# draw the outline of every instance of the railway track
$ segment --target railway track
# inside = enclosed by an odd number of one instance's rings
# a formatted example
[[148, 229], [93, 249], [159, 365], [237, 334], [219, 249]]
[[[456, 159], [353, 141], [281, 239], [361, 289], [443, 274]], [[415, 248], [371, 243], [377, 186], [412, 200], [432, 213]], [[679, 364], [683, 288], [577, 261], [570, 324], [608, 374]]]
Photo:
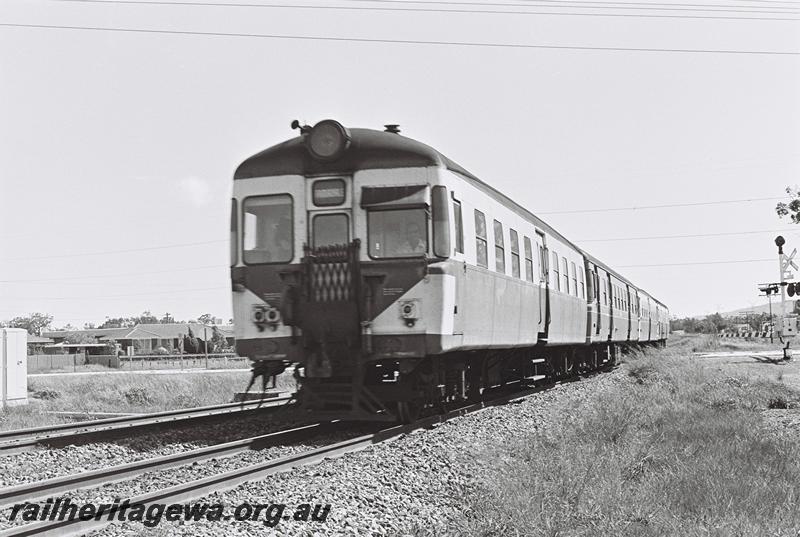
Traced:
[[291, 429], [187, 451], [105, 468], [0, 489], [0, 509], [21, 502], [30, 502], [56, 496], [66, 492], [98, 487], [133, 478], [149, 472], [169, 469], [217, 458], [228, 457], [250, 450], [258, 450], [276, 445], [299, 441], [315, 435], [332, 431], [336, 425], [332, 423], [317, 423]]
[[[228, 490], [248, 481], [254, 481], [301, 466], [350, 453], [444, 421], [532, 395], [562, 383], [577, 381], [580, 375], [559, 381], [500, 395], [493, 399], [467, 405], [439, 414], [421, 419], [411, 424], [394, 426], [317, 448], [183, 483], [130, 498], [130, 504], [177, 503], [199, 499], [212, 493]], [[282, 442], [294, 441], [332, 430], [342, 423], [319, 423], [261, 436], [90, 472], [11, 487], [0, 491], [0, 506], [52, 497], [70, 491], [91, 488], [133, 478], [146, 472], [173, 468], [203, 460], [234, 455], [250, 449], [259, 449]], [[109, 524], [108, 520], [92, 520], [86, 521], [80, 520], [46, 521], [14, 527], [0, 533], [0, 537], [18, 537], [32, 535], [75, 535], [97, 530]], [[598, 368], [597, 372], [609, 370], [612, 366]]]
[[210, 406], [96, 420], [0, 432], [0, 456], [32, 450], [39, 446], [61, 447], [72, 444], [86, 443], [128, 435], [132, 433], [189, 423], [208, 423], [225, 418], [233, 414], [247, 414], [273, 411], [278, 407], [289, 402], [292, 398], [287, 396], [265, 400], [259, 407], [260, 401], [250, 401], [242, 403], [228, 403]]

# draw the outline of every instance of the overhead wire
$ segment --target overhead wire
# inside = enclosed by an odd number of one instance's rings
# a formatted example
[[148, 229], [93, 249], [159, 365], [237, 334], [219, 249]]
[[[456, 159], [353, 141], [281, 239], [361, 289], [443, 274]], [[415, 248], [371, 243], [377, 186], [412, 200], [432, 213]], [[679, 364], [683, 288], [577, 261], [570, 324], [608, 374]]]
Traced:
[[633, 268], [656, 267], [667, 267], [684, 266], [705, 265], [732, 264], [767, 262], [776, 262], [776, 258], [771, 258], [769, 259], [755, 259], [733, 260], [710, 261], [688, 262], [672, 262], [664, 263], [642, 264], [616, 265], [619, 268]]
[[789, 229], [784, 229], [780, 230], [743, 231], [735, 232], [725, 232], [697, 234], [675, 235], [648, 236], [634, 237], [609, 238], [593, 239], [578, 239], [573, 242], [606, 242], [627, 241], [650, 240], [675, 239], [688, 238], [714, 237], [727, 236], [736, 236], [754, 234], [776, 233], [798, 231]]
[[[59, 2], [126, 5], [193, 6], [267, 8], [350, 11], [397, 12], [451, 13], [466, 14], [491, 14], [524, 15], [612, 17], [702, 19], [798, 21], [798, 18], [776, 17], [757, 17], [702, 15], [683, 15], [627, 13], [587, 13], [540, 11], [515, 11], [480, 9], [455, 9], [423, 8], [343, 6], [248, 3], [226, 3], [194, 1], [190, 0], [182, 1], [152, 0], [53, 0]], [[712, 11], [750, 13], [766, 13], [785, 14], [786, 12], [719, 10], [694, 10], [688, 9], [688, 11]], [[683, 10], [687, 8], [660, 8], [656, 11]], [[641, 7], [626, 8], [621, 7], [615, 9], [650, 9]]]
[[[474, 9], [452, 9], [412, 7], [345, 6], [341, 5], [265, 3], [255, 2], [223, 2], [192, 0], [49, 0], [60, 3], [109, 4], [114, 5], [144, 5], [167, 6], [255, 8], [282, 9], [310, 9], [352, 11], [390, 11], [476, 13], [538, 14], [540, 12], [495, 10], [499, 7], [539, 8], [552, 9], [560, 8], [579, 9], [605, 9], [659, 11], [720, 12], [776, 14], [799, 14], [798, 10], [786, 11], [793, 8], [784, 8], [780, 11], [764, 10], [760, 6], [700, 5], [696, 7], [685, 7], [675, 4], [651, 4], [635, 2], [620, 2], [618, 6], [613, 2], [583, 2], [571, 0], [554, 4], [506, 4], [462, 2], [412, 2], [421, 5], [449, 5], [493, 8], [492, 10]], [[412, 3], [397, 0], [394, 5], [408, 5]], [[371, 3], [384, 0], [366, 0]]]
[[109, 274], [73, 276], [52, 278], [39, 278], [27, 279], [5, 280], [0, 280], [0, 284], [17, 283], [38, 283], [54, 281], [61, 281], [87, 279], [97, 279], [144, 275], [165, 274], [213, 269], [228, 268], [228, 265], [209, 265], [205, 266], [170, 269], [154, 271], [142, 271], [126, 273], [113, 273]]
[[535, 212], [536, 215], [578, 214], [583, 213], [613, 212], [618, 211], [628, 211], [658, 209], [668, 208], [691, 207], [729, 204], [765, 201], [773, 201], [787, 199], [784, 197], [766, 197], [762, 198], [751, 198], [732, 200], [728, 200], [676, 203], [652, 205], [633, 206], [610, 208], [582, 209], [557, 211], [549, 211]]
[[0, 261], [17, 261], [40, 260], [62, 258], [84, 257], [88, 256], [109, 255], [121, 253], [127, 253], [156, 250], [161, 250], [213, 244], [217, 243], [228, 242], [228, 239], [222, 239], [220, 240], [201, 241], [186, 243], [180, 243], [168, 245], [114, 250], [109, 250], [64, 254], [56, 254], [43, 256], [39, 256], [15, 258], [6, 258], [0, 259]]
[[[551, 4], [560, 6], [570, 4], [580, 4], [602, 6], [629, 5], [638, 6], [644, 6], [648, 8], [659, 9], [658, 6], [677, 7], [687, 7], [703, 11], [703, 7], [716, 8], [736, 8], [757, 9], [768, 7], [771, 9], [799, 9], [800, 5], [778, 6], [750, 6], [739, 3], [733, 4], [724, 3], [710, 4], [686, 3], [660, 2], [644, 2], [621, 0], [617, 1], [611, 0], [598, 1], [588, 0], [515, 0], [524, 4], [514, 4], [521, 7], [542, 4]], [[356, 2], [397, 3], [448, 4], [458, 4], [462, 3], [452, 0], [421, 0], [417, 1], [405, 0], [345, 0], [343, 1]], [[742, 2], [750, 2], [750, 0], [739, 0]], [[490, 2], [486, 5], [496, 5]], [[478, 2], [477, 5], [483, 4], [483, 2]], [[471, 2], [463, 2], [468, 4]]]
[[[590, 6], [610, 6], [627, 5], [644, 6], [656, 9], [660, 6], [700, 8], [704, 7], [717, 8], [747, 8], [758, 9], [767, 6], [750, 6], [738, 4], [710, 4], [659, 2], [654, 3], [622, 0], [618, 1], [570, 0], [516, 0], [523, 3], [485, 2], [480, 1], [474, 2], [450, 0], [341, 0], [347, 2], [370, 3], [407, 4], [440, 5], [463, 5], [509, 7], [539, 7], [538, 4], [551, 4], [557, 6], [579, 4]], [[771, 9], [800, 9], [800, 3], [790, 6], [775, 6]], [[752, 0], [739, 0], [743, 2], [749, 2]]]
[[276, 34], [268, 34], [233, 32], [219, 32], [110, 27], [7, 23], [0, 23], [0, 27], [11, 27], [33, 29], [51, 29], [81, 31], [114, 32], [142, 34], [251, 38], [258, 38], [284, 40], [296, 40], [326, 42], [366, 43], [387, 44], [418, 45], [529, 49], [620, 52], [643, 52], [693, 54], [757, 55], [800, 56], [800, 51], [764, 51], [725, 49], [691, 49], [669, 48], [580, 46], [576, 45], [544, 45], [538, 44], [447, 41], [377, 38], [365, 38]]
[[[156, 292], [133, 293], [117, 295], [109, 295], [87, 296], [84, 295], [71, 297], [38, 297], [34, 296], [24, 297], [1, 297], [5, 300], [73, 300], [98, 299], [108, 299], [125, 298], [143, 296], [164, 295], [165, 291], [161, 290]], [[204, 292], [202, 291], [216, 291], [224, 289], [230, 290], [230, 286], [219, 286], [215, 287], [182, 289], [170, 289], [168, 293]]]

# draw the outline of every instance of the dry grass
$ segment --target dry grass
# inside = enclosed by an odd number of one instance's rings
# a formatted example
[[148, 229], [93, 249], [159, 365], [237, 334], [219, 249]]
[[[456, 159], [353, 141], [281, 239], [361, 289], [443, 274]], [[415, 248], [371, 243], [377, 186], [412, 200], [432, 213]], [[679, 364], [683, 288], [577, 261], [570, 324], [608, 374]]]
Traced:
[[[249, 369], [241, 372], [174, 374], [67, 375], [31, 378], [28, 383], [29, 406], [13, 407], [4, 412], [0, 411], [0, 430], [33, 427], [65, 422], [65, 418], [51, 415], [45, 411], [143, 413], [232, 402], [233, 394], [244, 390], [250, 378]], [[278, 377], [278, 390], [294, 391], [294, 382], [290, 371]]]
[[779, 383], [765, 379], [749, 380], [724, 375], [698, 365], [672, 350], [650, 352], [629, 359], [613, 389], [562, 405], [545, 431], [523, 435], [514, 446], [491, 446], [482, 458], [482, 464], [496, 468], [493, 478], [465, 496], [470, 509], [455, 533], [485, 535], [796, 535], [800, 524], [797, 502], [800, 491], [800, 444], [795, 436], [769, 429], [762, 416], [763, 410], [778, 403], [796, 407], [800, 395]]
[[35, 404], [30, 404], [22, 406], [12, 407], [4, 411], [0, 410], [0, 430], [4, 431], [36, 427], [69, 422], [72, 421], [66, 418], [44, 413], [39, 405]]

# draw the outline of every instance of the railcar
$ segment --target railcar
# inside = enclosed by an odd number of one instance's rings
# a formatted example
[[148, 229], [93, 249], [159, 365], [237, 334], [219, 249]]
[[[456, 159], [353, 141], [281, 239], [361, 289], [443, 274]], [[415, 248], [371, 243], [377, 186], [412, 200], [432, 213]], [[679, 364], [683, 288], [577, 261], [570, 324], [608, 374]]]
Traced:
[[324, 120], [311, 127], [293, 123], [300, 135], [248, 158], [235, 170], [231, 216], [231, 276], [237, 352], [277, 373], [292, 367], [299, 387], [296, 397], [302, 408], [326, 418], [411, 420], [427, 408], [479, 397], [484, 390], [498, 385], [531, 382], [597, 366], [615, 358], [620, 348], [632, 344], [664, 344], [668, 331], [666, 307], [599, 260], [587, 254], [534, 214], [434, 149], [401, 134], [394, 124], [382, 130], [346, 128], [334, 120]]

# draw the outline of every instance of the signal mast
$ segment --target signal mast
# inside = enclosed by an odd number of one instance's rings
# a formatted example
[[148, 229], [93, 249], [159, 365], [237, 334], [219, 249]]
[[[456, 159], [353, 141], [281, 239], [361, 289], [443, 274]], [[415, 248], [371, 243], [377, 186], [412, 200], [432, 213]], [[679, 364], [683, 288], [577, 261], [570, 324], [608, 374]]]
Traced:
[[790, 297], [794, 296], [799, 286], [794, 283], [794, 274], [790, 269], [798, 270], [798, 266], [793, 259], [797, 253], [797, 248], [793, 249], [790, 255], [784, 254], [783, 247], [785, 243], [785, 239], [780, 235], [775, 238], [775, 243], [778, 248], [778, 254], [780, 277], [781, 299], [781, 319], [778, 330], [780, 341], [785, 344], [783, 351], [783, 359], [788, 361], [791, 357], [791, 352], [789, 348], [791, 341], [797, 334], [797, 315], [794, 313], [787, 313], [787, 305], [786, 296], [788, 292]]

